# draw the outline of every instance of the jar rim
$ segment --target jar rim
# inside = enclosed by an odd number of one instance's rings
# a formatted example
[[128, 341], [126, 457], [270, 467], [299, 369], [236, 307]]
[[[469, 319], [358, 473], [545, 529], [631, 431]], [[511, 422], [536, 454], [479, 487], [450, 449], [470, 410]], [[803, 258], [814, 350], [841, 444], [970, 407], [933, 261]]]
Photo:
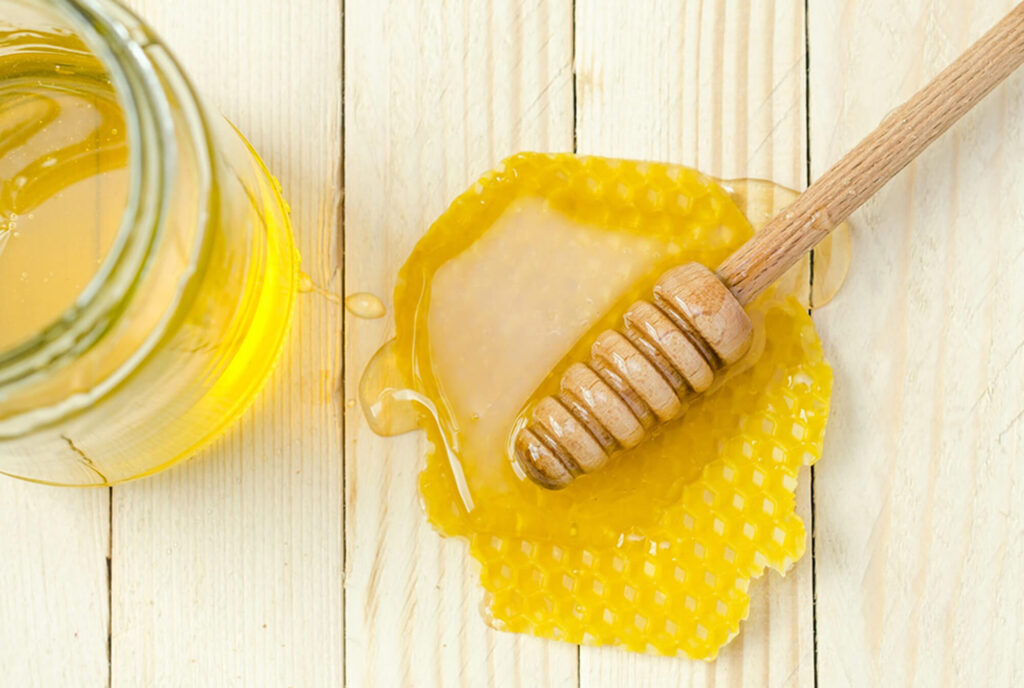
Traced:
[[[159, 42], [133, 13], [111, 0], [45, 0], [88, 46], [108, 73], [124, 117], [128, 146], [129, 193], [115, 237], [98, 269], [72, 304], [55, 320], [24, 341], [7, 350], [0, 350], [0, 398], [5, 387], [17, 386], [85, 352], [116, 324], [141, 277], [164, 223], [168, 185], [174, 177], [178, 156], [171, 106], [156, 66], [146, 49]], [[188, 93], [190, 101], [195, 102], [194, 94]], [[206, 130], [201, 138], [209, 142]]]

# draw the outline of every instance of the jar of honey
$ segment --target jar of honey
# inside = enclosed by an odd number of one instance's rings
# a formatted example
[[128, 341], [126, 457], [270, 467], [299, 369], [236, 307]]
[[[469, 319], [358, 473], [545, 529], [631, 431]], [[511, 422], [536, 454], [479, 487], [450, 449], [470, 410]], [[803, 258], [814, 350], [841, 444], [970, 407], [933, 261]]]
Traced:
[[290, 319], [298, 272], [285, 203], [275, 182], [251, 147], [232, 126], [203, 106], [169, 51], [136, 17], [111, 0], [0, 0], [0, 473], [59, 485], [106, 485], [146, 475], [192, 455], [240, 415], [261, 387], [282, 347]]

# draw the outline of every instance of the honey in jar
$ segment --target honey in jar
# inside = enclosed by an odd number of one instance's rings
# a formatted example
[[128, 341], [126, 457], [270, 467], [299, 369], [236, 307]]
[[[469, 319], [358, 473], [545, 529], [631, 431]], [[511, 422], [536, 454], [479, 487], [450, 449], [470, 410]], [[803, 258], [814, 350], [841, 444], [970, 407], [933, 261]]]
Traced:
[[203, 106], [166, 48], [131, 14], [115, 2], [65, 3], [0, 0], [0, 472], [36, 481], [64, 485], [105, 485], [145, 475], [189, 456], [220, 433], [253, 399], [282, 347], [292, 307], [298, 268], [285, 206], [275, 182], [239, 132]]

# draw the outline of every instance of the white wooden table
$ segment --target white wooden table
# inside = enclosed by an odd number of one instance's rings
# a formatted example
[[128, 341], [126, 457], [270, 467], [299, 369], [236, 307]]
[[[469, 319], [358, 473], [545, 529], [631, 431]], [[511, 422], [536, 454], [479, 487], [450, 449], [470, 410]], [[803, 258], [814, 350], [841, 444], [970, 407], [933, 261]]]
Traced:
[[429, 223], [478, 174], [519, 149], [563, 150], [685, 163], [716, 175], [768, 177], [801, 188], [1008, 10], [1012, 0], [728, 0], [451, 0], [140, 0], [132, 4], [166, 40], [210, 101], [246, 132], [281, 181], [289, 199], [305, 269], [319, 289], [304, 295], [288, 350], [266, 392], [238, 426], [201, 457], [153, 478], [108, 490], [52, 489], [0, 479], [0, 686], [708, 686], [1021, 685], [1024, 681], [1024, 127], [1024, 73], [1014, 76], [855, 217], [852, 273], [836, 302], [814, 314], [837, 378], [824, 460], [800, 483], [801, 512], [813, 536], [807, 555], [787, 578], [771, 575], [753, 588], [753, 609], [740, 637], [712, 665], [555, 643], [490, 631], [477, 613], [480, 594], [464, 544], [435, 536], [418, 507], [419, 438], [376, 438], [351, 403], [362, 365], [391, 332], [390, 322], [346, 319], [338, 300], [346, 290], [390, 295], [396, 269]]

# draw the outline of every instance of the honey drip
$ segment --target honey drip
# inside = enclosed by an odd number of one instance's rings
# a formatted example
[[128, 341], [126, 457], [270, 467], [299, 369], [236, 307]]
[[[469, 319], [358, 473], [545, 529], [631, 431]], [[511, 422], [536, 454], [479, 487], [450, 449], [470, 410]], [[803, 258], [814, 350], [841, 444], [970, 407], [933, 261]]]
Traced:
[[356, 317], [367, 319], [377, 319], [383, 317], [386, 313], [386, 309], [380, 298], [372, 294], [364, 292], [360, 292], [348, 296], [345, 300], [346, 309]]
[[[758, 225], [793, 194], [767, 182], [717, 182], [684, 167], [562, 155], [522, 154], [508, 160], [457, 200], [421, 240], [399, 274], [394, 303], [397, 335], [370, 362], [360, 384], [359, 399], [373, 431], [387, 435], [423, 428], [431, 442], [420, 486], [429, 519], [443, 534], [467, 537], [472, 555], [481, 562], [487, 622], [497, 628], [570, 641], [710, 659], [736, 632], [748, 609], [747, 585], [768, 566], [783, 572], [804, 553], [804, 526], [793, 510], [797, 470], [819, 457], [832, 377], [806, 309], [814, 297], [807, 263], [751, 304], [756, 346], [743, 368], [649, 440], [615, 457], [603, 470], [581, 477], [562, 492], [549, 492], [515, 476], [506, 448], [518, 414], [557, 389], [558, 379], [572, 362], [584, 360], [597, 333], [620, 322], [626, 307], [645, 294], [664, 269], [691, 260], [715, 266], [754, 231], [741, 209]], [[846, 255], [840, 241], [815, 262], [815, 275]]]

